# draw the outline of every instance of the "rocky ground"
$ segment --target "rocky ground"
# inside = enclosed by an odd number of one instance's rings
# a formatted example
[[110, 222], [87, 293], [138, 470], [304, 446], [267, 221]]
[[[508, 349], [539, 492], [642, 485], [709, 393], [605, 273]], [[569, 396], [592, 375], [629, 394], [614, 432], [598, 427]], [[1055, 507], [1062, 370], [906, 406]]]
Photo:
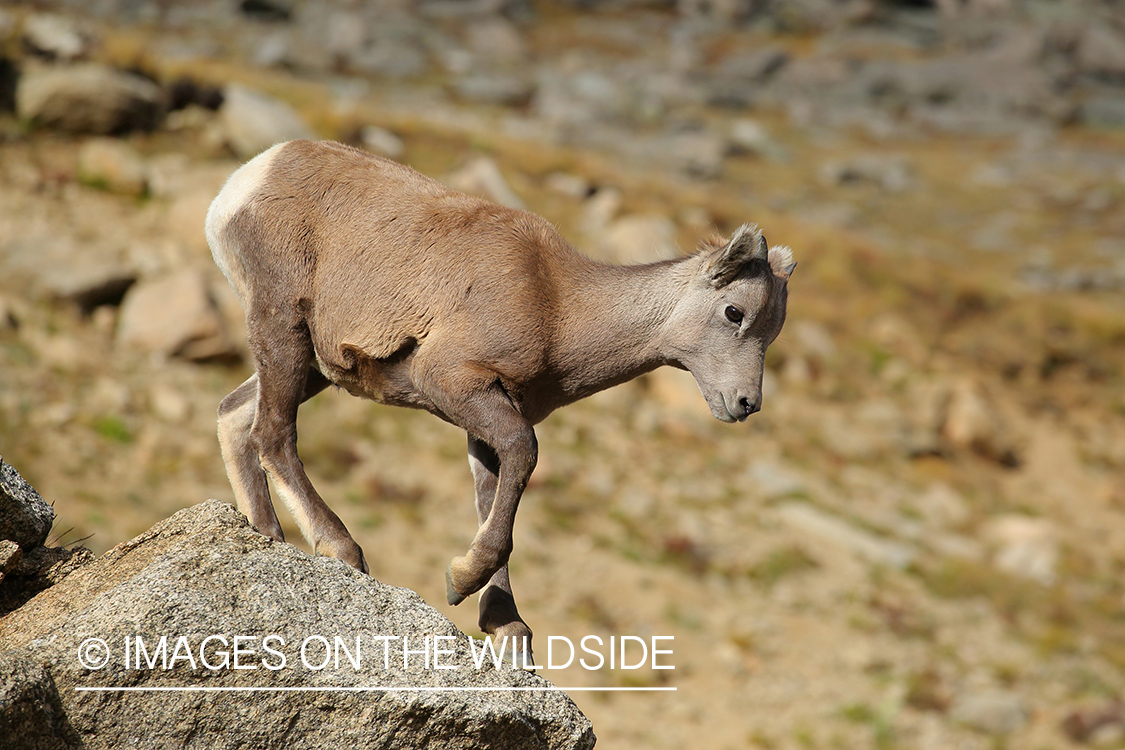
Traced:
[[[215, 2], [178, 7], [160, 3], [104, 0], [5, 6], [0, 18], [0, 284], [0, 451], [56, 508], [55, 542], [103, 551], [206, 497], [231, 499], [213, 431], [216, 403], [248, 375], [238, 306], [212, 263], [201, 232], [207, 204], [236, 163], [277, 139], [306, 135], [343, 139], [402, 160], [453, 185], [544, 214], [583, 252], [628, 263], [689, 251], [702, 235], [753, 220], [796, 253], [788, 325], [768, 356], [765, 409], [742, 426], [715, 423], [687, 374], [660, 371], [556, 413], [539, 428], [542, 458], [519, 514], [512, 571], [522, 613], [539, 636], [674, 634], [676, 671], [545, 672], [558, 685], [674, 685], [677, 693], [575, 693], [604, 747], [923, 748], [1121, 746], [1125, 739], [1125, 85], [1125, 12], [1120, 3], [1015, 0], [577, 3], [430, 0], [375, 3]], [[300, 450], [313, 481], [358, 537], [379, 580], [415, 589], [467, 632], [476, 632], [473, 606], [446, 607], [442, 571], [476, 528], [462, 434], [432, 418], [327, 392], [302, 407]]]
[[[43, 537], [29, 534], [48, 507], [41, 502], [27, 515], [27, 490], [13, 468], [0, 462], [0, 539], [22, 550], [24, 559], [0, 593], [0, 611], [6, 612], [0, 631], [0, 747], [49, 749], [192, 748], [255, 750], [286, 747], [475, 750], [480, 747], [588, 750], [596, 743], [591, 725], [569, 698], [530, 672], [474, 657], [473, 642], [411, 590], [381, 583], [334, 559], [314, 556], [259, 535], [232, 505], [213, 500], [185, 509], [94, 560], [87, 550], [45, 569], [51, 585], [26, 601], [45, 582], [35, 558], [59, 560], [67, 550], [42, 546]], [[98, 691], [108, 686], [133, 688], [127, 693]], [[216, 695], [217, 685], [238, 690]], [[388, 691], [360, 691], [375, 685]], [[196, 692], [168, 691], [191, 686]]]

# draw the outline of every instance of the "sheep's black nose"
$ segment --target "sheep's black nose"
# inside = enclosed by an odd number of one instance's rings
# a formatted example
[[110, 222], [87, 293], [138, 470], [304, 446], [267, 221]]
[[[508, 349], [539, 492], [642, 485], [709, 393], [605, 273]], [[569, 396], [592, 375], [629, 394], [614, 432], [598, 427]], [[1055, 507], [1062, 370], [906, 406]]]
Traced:
[[756, 400], [752, 401], [746, 397], [739, 398], [739, 404], [743, 412], [744, 416], [748, 416], [757, 412], [760, 410], [760, 402]]

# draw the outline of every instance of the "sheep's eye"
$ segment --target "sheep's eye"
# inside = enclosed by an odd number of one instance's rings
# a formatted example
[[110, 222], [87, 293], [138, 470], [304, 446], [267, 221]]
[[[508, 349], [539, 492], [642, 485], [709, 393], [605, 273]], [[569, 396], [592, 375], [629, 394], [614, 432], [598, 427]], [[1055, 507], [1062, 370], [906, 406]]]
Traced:
[[742, 311], [737, 308], [738, 307], [728, 305], [725, 309], [725, 315], [728, 320], [736, 324], [741, 324], [744, 316]]

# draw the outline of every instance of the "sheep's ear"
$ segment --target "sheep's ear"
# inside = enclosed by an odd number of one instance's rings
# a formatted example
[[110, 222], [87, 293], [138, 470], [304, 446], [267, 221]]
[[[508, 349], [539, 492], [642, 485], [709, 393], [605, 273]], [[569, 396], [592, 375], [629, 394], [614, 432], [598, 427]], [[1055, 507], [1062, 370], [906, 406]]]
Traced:
[[713, 256], [705, 267], [705, 272], [709, 277], [712, 285], [717, 288], [724, 286], [729, 283], [744, 270], [749, 263], [755, 260], [768, 261], [769, 253], [766, 240], [754, 224], [743, 224], [723, 246], [713, 252]]
[[797, 263], [793, 259], [792, 253], [791, 249], [785, 246], [775, 246], [769, 249], [768, 254], [769, 265], [772, 271], [775, 276], [784, 281], [788, 281], [796, 267]]

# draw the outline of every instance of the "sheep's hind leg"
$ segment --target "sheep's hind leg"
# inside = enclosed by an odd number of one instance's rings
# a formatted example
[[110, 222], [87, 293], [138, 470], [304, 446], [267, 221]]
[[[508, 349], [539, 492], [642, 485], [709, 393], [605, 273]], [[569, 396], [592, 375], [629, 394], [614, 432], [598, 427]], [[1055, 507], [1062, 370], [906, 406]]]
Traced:
[[361, 550], [337, 515], [327, 506], [309, 481], [297, 452], [296, 409], [304, 399], [311, 372], [312, 348], [307, 331], [276, 316], [269, 316], [272, 337], [251, 338], [258, 374], [257, 404], [251, 431], [251, 440], [263, 467], [270, 476], [278, 493], [316, 554], [337, 558], [366, 573], [368, 567]]
[[284, 536], [271, 501], [266, 477], [250, 438], [250, 432], [254, 419], [256, 408], [258, 378], [256, 373], [221, 401], [218, 412], [218, 436], [227, 473], [234, 492], [237, 508], [259, 532], [278, 541], [284, 541]]
[[[519, 666], [535, 664], [531, 648], [532, 632], [519, 615], [511, 588], [507, 562], [492, 577], [487, 585], [480, 592], [478, 624], [482, 632], [507, 641], [513, 664]], [[486, 444], [470, 436], [468, 440], [469, 463], [474, 477], [476, 504], [479, 523], [483, 525], [489, 515], [496, 492], [500, 469], [499, 459], [494, 451]]]
[[[250, 437], [250, 432], [254, 419], [258, 394], [258, 377], [256, 373], [222, 400], [218, 412], [218, 434], [222, 453], [238, 509], [259, 532], [278, 541], [284, 541], [284, 536], [270, 497], [266, 476]], [[308, 400], [328, 386], [330, 382], [317, 371], [309, 369], [302, 401]]]

